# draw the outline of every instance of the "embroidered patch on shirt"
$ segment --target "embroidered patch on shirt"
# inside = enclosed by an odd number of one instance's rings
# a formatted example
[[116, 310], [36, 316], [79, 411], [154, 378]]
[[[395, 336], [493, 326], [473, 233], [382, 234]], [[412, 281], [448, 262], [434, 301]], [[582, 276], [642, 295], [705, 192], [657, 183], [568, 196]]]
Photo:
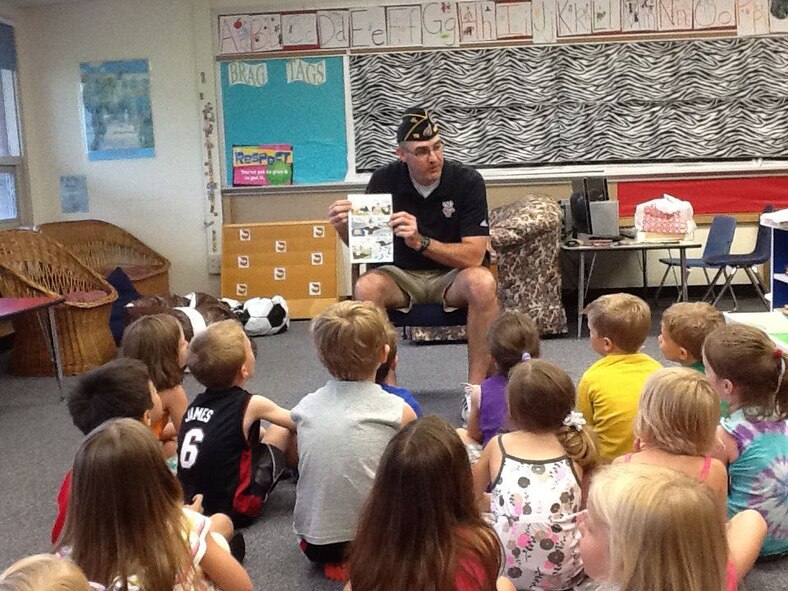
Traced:
[[447, 218], [450, 218], [456, 210], [453, 205], [453, 200], [442, 202], [443, 209], [442, 210], [443, 215]]

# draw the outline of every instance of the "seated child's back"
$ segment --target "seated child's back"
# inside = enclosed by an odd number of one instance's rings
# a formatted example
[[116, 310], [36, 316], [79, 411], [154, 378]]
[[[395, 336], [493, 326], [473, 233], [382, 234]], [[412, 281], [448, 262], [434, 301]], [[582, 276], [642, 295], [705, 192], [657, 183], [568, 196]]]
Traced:
[[206, 387], [206, 391], [196, 397], [187, 409], [178, 438], [179, 462], [178, 474], [187, 500], [202, 493], [205, 512], [210, 515], [219, 512], [229, 514], [236, 524], [257, 516], [265, 500], [281, 474], [284, 466], [284, 457], [281, 451], [272, 445], [261, 443], [261, 418], [288, 428], [294, 427], [288, 412], [264, 397], [250, 394], [242, 387], [254, 373], [255, 360], [250, 342], [239, 323], [234, 320], [227, 320], [211, 325], [191, 341], [187, 363], [195, 378]]
[[639, 351], [648, 334], [651, 318], [650, 310], [646, 302], [634, 295], [619, 293], [602, 296], [592, 303], [584, 310], [587, 315], [592, 349], [602, 357], [585, 372], [578, 386], [578, 407], [599, 438], [602, 459], [610, 460], [633, 450], [633, 421], [636, 415], [641, 391], [647, 378], [662, 365], [646, 354]]
[[[358, 516], [371, 488], [379, 460], [388, 443], [403, 424], [415, 419], [414, 411], [399, 398], [384, 392], [374, 381], [377, 368], [387, 358], [386, 330], [387, 320], [384, 312], [369, 302], [348, 301], [333, 305], [313, 321], [312, 329], [318, 357], [334, 378], [318, 390], [304, 397], [291, 412], [297, 428], [299, 477], [294, 515], [294, 527], [306, 554], [312, 561], [328, 563], [342, 562], [346, 543], [354, 539]], [[331, 556], [320, 552], [320, 547], [333, 546]]]

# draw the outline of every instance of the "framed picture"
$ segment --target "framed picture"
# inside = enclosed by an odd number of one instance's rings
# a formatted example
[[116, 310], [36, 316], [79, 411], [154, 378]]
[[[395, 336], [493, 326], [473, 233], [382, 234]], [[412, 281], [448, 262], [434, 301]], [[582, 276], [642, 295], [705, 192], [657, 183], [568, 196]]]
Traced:
[[149, 63], [144, 59], [80, 63], [82, 105], [87, 152], [89, 161], [138, 158], [151, 158], [155, 156], [153, 125], [151, 109]]

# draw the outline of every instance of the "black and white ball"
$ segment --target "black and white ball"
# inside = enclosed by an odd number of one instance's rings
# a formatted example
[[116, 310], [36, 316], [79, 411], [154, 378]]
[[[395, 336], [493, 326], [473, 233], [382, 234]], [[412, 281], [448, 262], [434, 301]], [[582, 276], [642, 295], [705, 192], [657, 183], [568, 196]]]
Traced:
[[243, 306], [243, 316], [249, 316], [244, 322], [244, 329], [248, 336], [261, 336], [274, 335], [286, 331], [289, 326], [289, 312], [286, 302], [282, 297], [277, 295], [272, 298], [257, 297], [247, 300]]

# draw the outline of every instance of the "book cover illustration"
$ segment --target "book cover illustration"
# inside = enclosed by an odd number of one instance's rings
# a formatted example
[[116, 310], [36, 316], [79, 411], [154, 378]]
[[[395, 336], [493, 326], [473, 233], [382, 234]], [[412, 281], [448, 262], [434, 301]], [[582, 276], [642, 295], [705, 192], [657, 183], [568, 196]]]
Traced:
[[392, 194], [364, 194], [362, 195], [348, 195], [351, 205], [351, 210], [348, 222], [348, 233], [351, 263], [382, 263], [393, 262], [393, 231], [389, 224], [392, 212]]

